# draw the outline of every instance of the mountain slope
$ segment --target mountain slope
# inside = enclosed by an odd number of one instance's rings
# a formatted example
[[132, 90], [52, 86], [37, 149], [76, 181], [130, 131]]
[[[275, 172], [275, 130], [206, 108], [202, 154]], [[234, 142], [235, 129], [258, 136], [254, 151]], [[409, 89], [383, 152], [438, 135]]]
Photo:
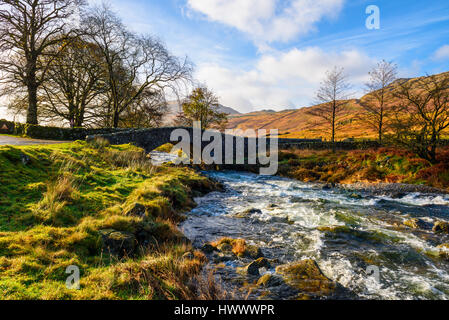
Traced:
[[[287, 138], [318, 138], [329, 139], [330, 135], [329, 129], [329, 125], [326, 121], [319, 117], [309, 114], [310, 110], [318, 109], [319, 105], [295, 110], [286, 110], [274, 113], [265, 111], [239, 115], [229, 116], [228, 129], [241, 129], [245, 130], [250, 129], [278, 129], [281, 136]], [[338, 120], [339, 126], [336, 136], [337, 140], [349, 138], [377, 138], [376, 130], [370, 127], [364, 122], [357, 117], [365, 111], [359, 103], [369, 96], [369, 93], [360, 99], [356, 99], [348, 100], [348, 104], [342, 112]], [[416, 82], [419, 78], [413, 78], [411, 79], [399, 79], [390, 86], [390, 90], [394, 90], [398, 83], [406, 81]], [[437, 77], [447, 76], [449, 72], [437, 75]]]
[[[254, 113], [237, 116], [230, 116], [229, 121], [228, 128], [233, 129], [237, 128], [245, 130], [250, 129], [278, 129], [281, 136], [288, 138], [327, 138], [327, 131], [328, 124], [321, 118], [309, 114], [307, 113], [318, 106], [295, 110], [289, 110], [273, 113]], [[349, 100], [347, 106], [340, 119], [341, 127], [345, 130], [341, 130], [337, 136], [338, 139], [357, 137], [375, 137], [375, 131], [368, 128], [359, 120], [353, 116], [361, 111], [361, 107], [357, 100]]]

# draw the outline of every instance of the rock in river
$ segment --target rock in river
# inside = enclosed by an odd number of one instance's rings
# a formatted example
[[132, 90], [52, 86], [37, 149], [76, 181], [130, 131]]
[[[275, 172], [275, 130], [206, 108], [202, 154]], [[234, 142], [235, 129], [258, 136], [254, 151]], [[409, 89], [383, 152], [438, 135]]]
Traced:
[[264, 288], [270, 287], [281, 286], [279, 285], [283, 284], [283, 279], [279, 276], [267, 273], [258, 279], [257, 285], [260, 287], [266, 287]]
[[437, 233], [444, 233], [449, 234], [449, 223], [440, 221], [437, 221], [434, 226], [433, 229], [434, 232]]
[[427, 224], [426, 223], [426, 222], [420, 219], [412, 218], [414, 219], [406, 220], [404, 223], [404, 225], [413, 229], [426, 229]]
[[318, 298], [329, 297], [333, 295], [337, 288], [337, 283], [331, 280], [324, 275], [317, 264], [314, 260], [309, 259], [289, 264], [280, 266], [276, 268], [276, 273], [282, 275], [284, 278], [286, 283], [296, 289], [301, 293], [300, 296], [307, 295], [313, 298]]
[[251, 263], [245, 267], [238, 270], [239, 272], [250, 275], [253, 275], [260, 276], [259, 269], [264, 268], [269, 269], [271, 266], [269, 262], [266, 258], [259, 258]]

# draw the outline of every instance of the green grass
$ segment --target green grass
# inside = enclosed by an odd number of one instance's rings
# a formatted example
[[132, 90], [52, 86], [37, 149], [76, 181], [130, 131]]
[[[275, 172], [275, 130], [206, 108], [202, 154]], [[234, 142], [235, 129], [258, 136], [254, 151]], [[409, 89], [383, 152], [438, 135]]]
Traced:
[[[193, 250], [175, 225], [182, 220], [182, 213], [193, 207], [191, 196], [194, 189], [211, 190], [215, 187], [212, 182], [189, 169], [172, 167], [155, 168], [150, 165], [143, 150], [131, 145], [112, 146], [102, 143], [89, 145], [85, 142], [78, 141], [74, 143], [48, 146], [0, 147], [0, 299], [188, 299], [198, 293], [188, 283], [200, 270], [205, 257], [196, 251], [194, 259], [182, 259], [183, 253]], [[133, 256], [120, 259], [105, 252], [100, 231], [109, 229], [136, 235], [143, 232], [151, 241]], [[65, 269], [71, 265], [77, 265], [81, 271], [81, 290], [68, 290], [65, 285], [66, 278]], [[137, 203], [145, 207], [145, 216], [126, 214]]]

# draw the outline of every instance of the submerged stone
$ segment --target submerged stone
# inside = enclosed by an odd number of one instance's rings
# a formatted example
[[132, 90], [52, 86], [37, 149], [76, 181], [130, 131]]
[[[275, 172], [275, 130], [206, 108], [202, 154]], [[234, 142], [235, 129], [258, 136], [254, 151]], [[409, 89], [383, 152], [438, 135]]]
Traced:
[[247, 210], [243, 213], [252, 214], [262, 214], [262, 211], [259, 209], [252, 208], [252, 209]]
[[240, 218], [249, 218], [251, 215], [256, 214], [262, 214], [262, 211], [259, 209], [252, 208], [240, 213], [235, 215], [235, 217]]

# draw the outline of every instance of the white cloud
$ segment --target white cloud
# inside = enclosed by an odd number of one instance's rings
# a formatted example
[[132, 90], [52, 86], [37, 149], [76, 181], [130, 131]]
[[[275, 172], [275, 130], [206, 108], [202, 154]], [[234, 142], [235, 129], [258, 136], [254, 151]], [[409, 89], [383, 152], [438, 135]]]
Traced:
[[440, 48], [436, 51], [434, 55], [434, 59], [439, 60], [444, 60], [449, 59], [449, 45], [444, 45], [444, 46]]
[[188, 4], [189, 8], [202, 14], [212, 21], [220, 22], [235, 28], [250, 35], [257, 43], [273, 42], [277, 41], [286, 42], [293, 39], [299, 35], [305, 34], [314, 29], [314, 25], [324, 17], [334, 17], [338, 15], [343, 6], [345, 0], [292, 0], [285, 3], [277, 0], [188, 0]]
[[204, 64], [199, 66], [196, 76], [199, 80], [205, 83], [219, 95], [222, 104], [236, 109], [242, 112], [248, 112], [263, 109], [273, 109], [278, 110], [308, 106], [313, 102], [316, 91], [326, 71], [336, 66], [344, 67], [346, 72], [350, 76], [349, 80], [356, 86], [360, 87], [367, 79], [368, 71], [374, 66], [375, 61], [366, 55], [356, 50], [337, 52], [326, 52], [319, 48], [314, 47], [301, 50], [295, 48], [285, 53], [265, 55], [259, 59], [252, 70], [244, 70], [230, 69], [214, 64]]

